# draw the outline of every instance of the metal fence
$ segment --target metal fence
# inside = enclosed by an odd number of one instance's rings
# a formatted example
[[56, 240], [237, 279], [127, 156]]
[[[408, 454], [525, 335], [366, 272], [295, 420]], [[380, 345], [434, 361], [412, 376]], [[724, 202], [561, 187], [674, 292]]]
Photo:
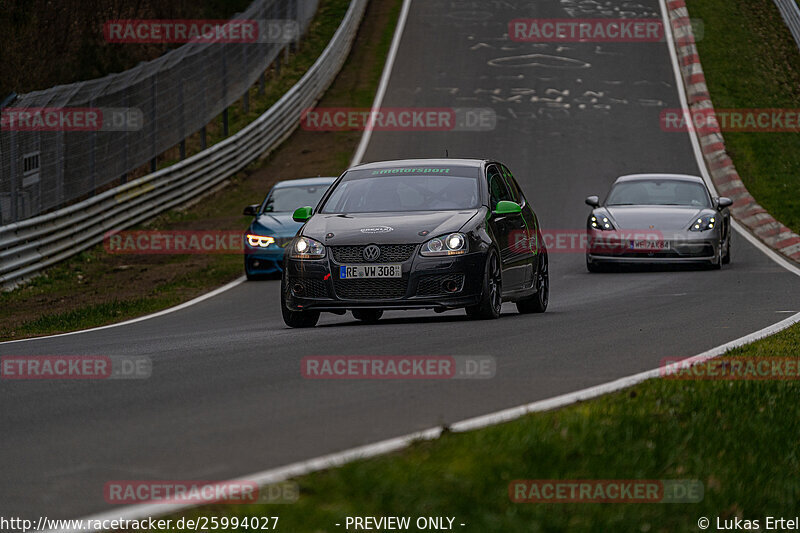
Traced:
[[43, 215], [0, 227], [0, 287], [8, 289], [43, 269], [102, 241], [105, 232], [125, 228], [187, 201], [210, 189], [260, 156], [273, 149], [297, 128], [303, 111], [315, 104], [335, 78], [346, 59], [364, 13], [368, 0], [353, 0], [342, 22], [325, 50], [301, 79], [266, 112], [239, 132], [205, 150], [171, 166], [100, 193], [88, 199]]
[[795, 0], [774, 0], [775, 3], [779, 10], [781, 15], [791, 32], [799, 48], [800, 48], [800, 8]]
[[[194, 42], [182, 45], [152, 61], [144, 62], [129, 70], [101, 78], [19, 95], [7, 111], [19, 112], [28, 109], [57, 108], [128, 109], [138, 113], [140, 129], [128, 131], [9, 131], [8, 127], [0, 131], [0, 225], [28, 218], [92, 195], [148, 163], [153, 165], [156, 157], [204, 127], [246, 92], [289, 44], [262, 37], [256, 42]], [[317, 9], [318, 0], [255, 0], [246, 10], [232, 18], [243, 20], [293, 20], [304, 32]]]

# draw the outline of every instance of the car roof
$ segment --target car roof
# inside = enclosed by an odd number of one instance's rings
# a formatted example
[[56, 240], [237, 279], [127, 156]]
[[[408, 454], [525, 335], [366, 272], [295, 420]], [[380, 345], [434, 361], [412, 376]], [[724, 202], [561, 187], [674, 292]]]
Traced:
[[398, 160], [380, 161], [362, 164], [350, 168], [353, 169], [369, 169], [392, 168], [405, 166], [424, 165], [439, 165], [456, 166], [481, 167], [488, 161], [481, 159], [468, 159], [446, 158], [433, 158], [429, 159], [412, 159]]
[[687, 181], [704, 184], [703, 178], [698, 176], [683, 174], [651, 173], [645, 174], [634, 174], [621, 176], [615, 180], [615, 183], [623, 182], [647, 180], [664, 180]]
[[335, 177], [315, 177], [311, 178], [305, 178], [286, 180], [277, 182], [274, 186], [274, 188], [294, 187], [309, 186], [319, 186], [332, 184], [337, 178]]

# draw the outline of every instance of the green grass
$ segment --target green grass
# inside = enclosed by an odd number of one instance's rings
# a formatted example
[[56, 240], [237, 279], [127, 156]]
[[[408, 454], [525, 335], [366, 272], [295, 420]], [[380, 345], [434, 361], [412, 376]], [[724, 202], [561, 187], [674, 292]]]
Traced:
[[[740, 517], [764, 520], [764, 516], [795, 517], [800, 491], [800, 388], [794, 381], [704, 381], [651, 380], [626, 390], [552, 412], [532, 414], [513, 422], [481, 430], [458, 434], [448, 433], [436, 441], [421, 442], [399, 453], [354, 463], [297, 479], [301, 490], [299, 502], [289, 505], [245, 505], [211, 506], [190, 511], [182, 516], [280, 516], [279, 529], [294, 532], [336, 532], [346, 516], [455, 516], [459, 530], [493, 532], [610, 531], [696, 531], [699, 517]], [[520, 504], [509, 501], [508, 484], [515, 479], [695, 479], [704, 483], [704, 501], [691, 504]], [[729, 355], [752, 357], [800, 356], [800, 324], [778, 334], [733, 351]]]
[[142, 291], [140, 296], [92, 303], [63, 311], [56, 310], [44, 313], [13, 327], [1, 318], [8, 316], [44, 295], [61, 296], [63, 301], [69, 299], [73, 291], [81, 289], [81, 283], [89, 276], [100, 276], [111, 275], [115, 267], [105, 264], [105, 253], [101, 247], [95, 247], [62, 264], [51, 268], [43, 275], [33, 279], [23, 287], [15, 291], [0, 293], [0, 339], [9, 339], [71, 331], [104, 325], [144, 315], [176, 305], [205, 290], [210, 286], [218, 286], [242, 274], [241, 257], [233, 254], [215, 256], [212, 263], [199, 269], [184, 268], [183, 263], [191, 260], [191, 256], [181, 255], [172, 256], [167, 259], [181, 273], [173, 279], [158, 283]]
[[[144, 282], [140, 290], [110, 299], [102, 294], [88, 294], [92, 291], [111, 291], [114, 287], [87, 288], [86, 279], [115, 278], [115, 263], [99, 245], [46, 270], [42, 275], [15, 290], [0, 293], [0, 340], [55, 333], [103, 325], [143, 315], [180, 303], [223, 284], [243, 274], [241, 255], [211, 255], [206, 266], [193, 265], [193, 256], [178, 255], [163, 259], [175, 267], [166, 280], [156, 279], [154, 283]], [[238, 131], [265, 111], [296, 83], [319, 56], [340, 24], [349, 5], [349, 0], [323, 0], [297, 52], [292, 54], [288, 64], [282, 64], [279, 77], [273, 70], [269, 75], [264, 94], [259, 96], [257, 86], [250, 89], [250, 112], [246, 114], [236, 105], [230, 108], [230, 134]], [[247, 184], [246, 175], [270, 164], [275, 154], [252, 163], [242, 172], [229, 178], [229, 185], [223, 194], [216, 194], [211, 202], [201, 200], [199, 204], [189, 209], [174, 209], [132, 229], [155, 229], [166, 230], [199, 220], [207, 221], [211, 226], [225, 218], [224, 227], [231, 227], [231, 213], [241, 213], [242, 206], [262, 200], [264, 191], [260, 189], [254, 194], [252, 185]], [[349, 162], [349, 149], [329, 153], [337, 168], [346, 168]], [[209, 145], [222, 140], [222, 127], [218, 122], [207, 130]], [[200, 150], [199, 138], [195, 135], [187, 141], [187, 155]], [[33, 302], [41, 301], [57, 299], [58, 305], [37, 305], [42, 309], [38, 315], [31, 312]], [[131, 258], [132, 269], [147, 269], [147, 264]], [[245, 228], [251, 219], [241, 216], [236, 227]], [[167, 156], [161, 164], [177, 161]], [[381, 47], [376, 52], [385, 58], [385, 51]], [[379, 71], [371, 91], [377, 87]], [[336, 90], [335, 83], [329, 92]]]
[[[690, 17], [703, 19], [705, 28], [705, 36], [697, 45], [714, 106], [719, 109], [766, 108], [800, 109], [800, 52], [772, 0], [686, 0]], [[796, 232], [800, 232], [800, 133], [723, 133], [727, 148], [745, 185], [756, 200], [778, 219]]]

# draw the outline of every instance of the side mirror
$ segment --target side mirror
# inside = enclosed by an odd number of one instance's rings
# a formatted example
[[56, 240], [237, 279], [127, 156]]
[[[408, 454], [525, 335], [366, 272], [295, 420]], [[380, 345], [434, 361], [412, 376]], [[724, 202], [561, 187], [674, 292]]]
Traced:
[[258, 214], [258, 210], [260, 206], [260, 204], [253, 204], [255, 205], [250, 205], [244, 208], [243, 213], [243, 215], [250, 216], [257, 216]]
[[520, 205], [514, 202], [510, 201], [503, 200], [498, 202], [493, 214], [500, 215], [519, 214], [522, 210]]
[[598, 196], [594, 195], [591, 196], [587, 196], [585, 200], [585, 203], [590, 206], [594, 208], [598, 208], [600, 204]]
[[303, 223], [310, 219], [313, 214], [313, 208], [309, 206], [303, 206], [305, 207], [300, 207], [295, 210], [292, 217], [295, 222], [299, 222]]
[[733, 201], [730, 198], [726, 197], [719, 197], [717, 200], [717, 208], [721, 210], [722, 209], [726, 208], [732, 205]]

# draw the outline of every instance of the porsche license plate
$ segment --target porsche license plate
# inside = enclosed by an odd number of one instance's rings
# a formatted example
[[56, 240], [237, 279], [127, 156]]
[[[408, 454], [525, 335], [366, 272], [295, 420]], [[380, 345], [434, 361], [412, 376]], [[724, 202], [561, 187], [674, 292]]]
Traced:
[[402, 277], [402, 264], [378, 264], [376, 265], [364, 265], [340, 266], [340, 279], [369, 278], [398, 278]]
[[630, 243], [630, 248], [636, 250], [648, 250], [652, 251], [669, 250], [670, 248], [670, 242], [662, 240], [631, 240]]

